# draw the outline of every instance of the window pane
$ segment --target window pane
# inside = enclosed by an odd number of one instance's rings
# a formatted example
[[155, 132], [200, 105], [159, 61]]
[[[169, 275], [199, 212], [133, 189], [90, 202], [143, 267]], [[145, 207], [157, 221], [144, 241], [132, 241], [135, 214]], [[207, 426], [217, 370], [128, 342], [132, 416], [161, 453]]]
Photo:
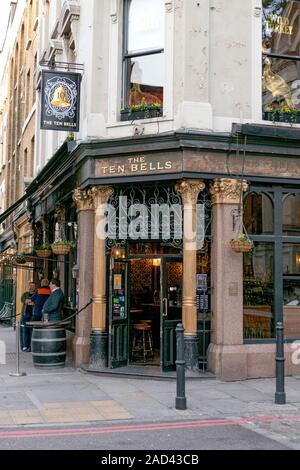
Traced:
[[299, 88], [298, 80], [300, 79], [300, 61], [296, 61], [287, 59], [277, 59], [265, 56], [263, 59], [263, 68], [262, 81], [263, 93], [262, 100], [264, 112], [272, 112], [276, 110], [280, 110], [285, 113], [291, 113], [293, 110], [300, 111]]
[[129, 10], [128, 41], [128, 53], [131, 53], [143, 50], [151, 50], [160, 48], [164, 48], [164, 28], [165, 4], [164, 0], [131, 0]]
[[272, 234], [274, 230], [274, 223], [273, 204], [270, 198], [266, 194], [262, 193], [251, 193], [246, 196], [244, 203], [244, 223], [246, 230], [249, 234], [255, 235], [264, 234]]
[[287, 243], [283, 244], [283, 274], [286, 275], [295, 275], [300, 274], [300, 244], [294, 244]]
[[274, 310], [273, 312], [274, 284], [274, 251], [273, 244], [269, 243], [255, 243], [255, 248], [252, 253], [248, 253], [244, 254], [244, 288], [243, 292], [244, 300], [244, 306], [243, 310], [244, 316], [244, 338], [249, 339], [270, 338], [274, 337], [273, 320]]
[[273, 53], [286, 55], [299, 56], [300, 54], [300, 39], [299, 32], [300, 10], [300, 2], [297, 0], [263, 0], [263, 53]]
[[290, 339], [300, 339], [300, 279], [298, 280], [284, 280], [283, 286], [284, 302], [283, 312], [284, 318], [284, 334], [285, 338]]
[[128, 99], [129, 105], [137, 105], [143, 101], [148, 104], [160, 104], [162, 107], [163, 101], [164, 71], [164, 53], [156, 54], [147, 56], [134, 58], [129, 60], [129, 70], [131, 71], [130, 78], [130, 87]]
[[283, 207], [283, 231], [284, 235], [300, 236], [300, 195], [291, 195], [284, 200]]
[[112, 296], [112, 311], [113, 319], [126, 318], [125, 297], [125, 262], [115, 262], [114, 265], [113, 277]]

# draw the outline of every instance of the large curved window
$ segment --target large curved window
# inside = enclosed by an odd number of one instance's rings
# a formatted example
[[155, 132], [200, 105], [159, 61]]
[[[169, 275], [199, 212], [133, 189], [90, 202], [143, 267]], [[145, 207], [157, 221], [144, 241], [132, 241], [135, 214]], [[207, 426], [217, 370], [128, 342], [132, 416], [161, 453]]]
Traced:
[[248, 234], [254, 235], [267, 234], [272, 234], [274, 230], [274, 217], [273, 204], [269, 196], [263, 193], [256, 193], [254, 192], [247, 195], [244, 201], [244, 225]]
[[274, 248], [273, 243], [260, 243], [255, 243], [255, 249], [250, 253], [244, 254], [244, 284], [243, 288], [244, 306], [243, 310], [244, 316], [244, 339], [261, 339], [274, 337], [274, 323], [273, 319], [274, 315]]
[[290, 195], [286, 197], [283, 203], [283, 234], [293, 236], [300, 236], [300, 195]]

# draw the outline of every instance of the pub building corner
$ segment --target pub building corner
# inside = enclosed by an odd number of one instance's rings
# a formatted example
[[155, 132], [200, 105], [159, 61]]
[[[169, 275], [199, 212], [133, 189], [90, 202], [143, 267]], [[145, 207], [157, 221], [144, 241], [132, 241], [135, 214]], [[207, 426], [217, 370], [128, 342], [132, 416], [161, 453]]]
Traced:
[[[282, 317], [283, 309], [286, 332], [286, 374], [299, 373], [299, 365], [292, 362], [293, 340], [299, 335], [298, 306], [287, 305], [286, 294], [297, 284], [295, 274], [300, 269], [297, 256], [300, 240], [295, 233], [299, 221], [295, 213], [300, 197], [298, 155], [285, 157], [286, 141], [266, 128], [247, 126], [233, 126], [233, 133], [256, 134], [251, 145], [241, 138], [230, 178], [226, 173], [226, 162], [231, 136], [214, 134], [213, 140], [202, 133], [177, 133], [162, 135], [64, 144], [28, 188], [32, 224], [35, 232], [46, 230], [48, 241], [54, 240], [56, 227], [62, 222], [77, 245], [70, 255], [43, 262], [46, 271], [60, 275], [66, 293], [68, 313], [85, 306], [92, 297], [93, 303], [79, 314], [68, 332], [69, 353], [75, 366], [98, 371], [118, 370], [122, 372], [149, 366], [161, 374], [175, 369], [176, 351], [175, 326], [182, 321], [184, 330], [186, 368], [194, 373], [212, 373], [224, 380], [239, 380], [248, 378], [273, 376], [275, 371], [275, 322]], [[142, 203], [146, 209], [146, 221], [151, 220], [151, 206], [180, 207], [182, 224], [182, 238], [174, 238], [174, 218], [167, 238], [163, 238], [160, 224], [156, 239], [150, 238], [150, 227], [139, 228], [141, 235], [136, 239], [128, 237], [119, 228], [122, 217], [131, 222], [130, 210]], [[243, 223], [256, 248], [250, 253], [235, 253], [229, 244], [240, 225], [241, 203], [244, 215]], [[97, 235], [97, 227], [102, 225], [105, 216], [103, 208], [108, 202], [117, 213], [115, 237], [103, 239]], [[200, 247], [191, 249], [190, 225], [195, 229], [197, 204], [203, 207], [203, 239]], [[276, 158], [266, 152], [265, 141], [278, 146]], [[127, 198], [127, 212], [122, 215], [121, 196]], [[295, 139], [294, 129], [289, 130], [289, 139]], [[222, 143], [223, 151], [215, 151], [216, 145]], [[285, 167], [285, 180], [279, 176]], [[241, 177], [238, 171], [243, 165], [244, 171]], [[155, 151], [151, 150], [155, 138]]]

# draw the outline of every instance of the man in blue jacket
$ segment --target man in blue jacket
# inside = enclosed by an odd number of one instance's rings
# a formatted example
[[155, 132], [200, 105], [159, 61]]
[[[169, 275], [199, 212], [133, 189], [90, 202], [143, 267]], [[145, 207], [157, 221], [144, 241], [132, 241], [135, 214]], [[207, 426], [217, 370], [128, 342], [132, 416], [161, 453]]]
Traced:
[[51, 291], [49, 287], [49, 283], [48, 279], [42, 279], [41, 282], [41, 287], [37, 289], [37, 292], [33, 295], [32, 300], [34, 303], [32, 318], [32, 321], [41, 321], [42, 319], [42, 313], [43, 307], [45, 303], [51, 294]]
[[63, 307], [65, 303], [65, 298], [63, 293], [60, 287], [60, 281], [57, 279], [52, 279], [50, 283], [51, 294], [45, 303], [42, 311], [43, 313], [43, 317], [44, 321], [59, 321], [63, 319]]

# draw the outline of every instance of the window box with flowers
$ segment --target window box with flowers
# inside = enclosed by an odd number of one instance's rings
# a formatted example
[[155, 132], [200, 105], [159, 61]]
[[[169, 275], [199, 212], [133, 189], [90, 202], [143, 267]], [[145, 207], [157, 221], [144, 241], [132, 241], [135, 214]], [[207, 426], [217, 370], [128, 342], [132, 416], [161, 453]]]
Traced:
[[274, 122], [299, 123], [300, 123], [300, 112], [295, 108], [288, 107], [285, 103], [275, 101], [266, 107], [264, 113], [264, 119]]
[[124, 108], [120, 109], [121, 121], [131, 121], [139, 119], [145, 119], [158, 117], [162, 116], [162, 107], [160, 103], [152, 104], [148, 104], [143, 100], [141, 103]]

